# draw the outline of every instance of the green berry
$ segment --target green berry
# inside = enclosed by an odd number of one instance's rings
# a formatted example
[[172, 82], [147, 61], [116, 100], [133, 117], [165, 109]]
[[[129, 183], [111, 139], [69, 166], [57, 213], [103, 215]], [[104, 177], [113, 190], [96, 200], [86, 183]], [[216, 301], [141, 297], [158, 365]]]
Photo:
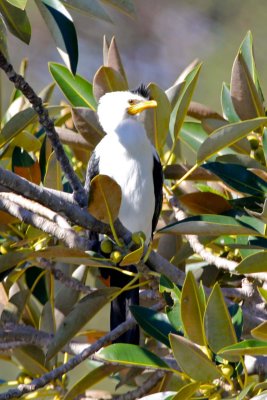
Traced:
[[122, 254], [118, 251], [114, 251], [110, 254], [110, 258], [115, 264], [116, 262], [116, 264], [120, 262], [122, 258]]
[[110, 254], [111, 253], [113, 249], [113, 245], [112, 241], [108, 239], [103, 239], [105, 240], [102, 240], [100, 247], [102, 252], [106, 254]]

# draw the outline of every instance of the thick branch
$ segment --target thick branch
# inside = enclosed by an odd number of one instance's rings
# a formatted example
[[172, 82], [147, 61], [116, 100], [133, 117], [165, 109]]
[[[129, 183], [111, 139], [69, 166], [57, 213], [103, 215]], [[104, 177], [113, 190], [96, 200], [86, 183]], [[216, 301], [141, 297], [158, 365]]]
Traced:
[[43, 106], [41, 98], [38, 97], [34, 91], [21, 75], [17, 74], [10, 63], [6, 59], [0, 51], [0, 67], [6, 74], [9, 80], [14, 83], [15, 87], [20, 90], [29, 101], [38, 115], [40, 124], [43, 126], [56, 154], [57, 158], [61, 165], [63, 171], [73, 190], [75, 199], [80, 206], [85, 206], [87, 201], [87, 197], [83, 187], [80, 181], [76, 175], [67, 157], [54, 126], [53, 121], [49, 117], [48, 111]]

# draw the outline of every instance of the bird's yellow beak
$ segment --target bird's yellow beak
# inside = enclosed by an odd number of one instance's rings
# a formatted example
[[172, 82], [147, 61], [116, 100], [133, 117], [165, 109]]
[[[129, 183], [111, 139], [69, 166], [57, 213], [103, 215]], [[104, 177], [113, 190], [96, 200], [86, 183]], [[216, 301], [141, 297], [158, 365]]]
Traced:
[[138, 102], [134, 104], [129, 106], [127, 110], [128, 114], [133, 115], [135, 115], [149, 108], [153, 108], [157, 107], [157, 102], [154, 100], [146, 100], [142, 101], [138, 101]]

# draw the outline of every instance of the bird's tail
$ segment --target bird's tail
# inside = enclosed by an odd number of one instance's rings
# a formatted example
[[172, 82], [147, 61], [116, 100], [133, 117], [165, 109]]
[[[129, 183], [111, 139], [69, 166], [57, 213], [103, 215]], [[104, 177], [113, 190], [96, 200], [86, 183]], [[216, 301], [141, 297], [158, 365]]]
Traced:
[[[111, 302], [110, 323], [110, 329], [112, 330], [125, 321], [131, 317], [130, 308], [128, 308], [132, 305], [139, 305], [139, 287], [133, 289], [122, 292], [120, 295]], [[116, 270], [112, 270], [102, 269], [100, 274], [106, 278], [107, 271], [110, 278], [110, 286], [120, 287], [122, 288], [130, 282], [132, 278], [121, 272]], [[113, 343], [122, 343], [139, 344], [139, 340], [140, 334], [138, 325], [136, 325], [127, 331], [116, 339]], [[136, 266], [131, 265], [126, 268], [130, 271], [136, 273]]]

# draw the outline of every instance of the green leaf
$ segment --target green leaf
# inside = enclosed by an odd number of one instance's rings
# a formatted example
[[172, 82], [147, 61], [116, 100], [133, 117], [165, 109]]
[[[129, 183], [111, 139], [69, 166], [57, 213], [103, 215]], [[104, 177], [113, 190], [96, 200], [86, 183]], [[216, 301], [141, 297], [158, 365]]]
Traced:
[[4, 126], [0, 134], [0, 149], [4, 146], [13, 138], [21, 132], [30, 124], [36, 121], [37, 119], [37, 115], [35, 111], [31, 108], [28, 108], [24, 110], [19, 112], [12, 117]]
[[62, 190], [62, 171], [61, 166], [56, 157], [56, 156], [55, 152], [52, 152], [47, 162], [46, 168], [46, 172], [44, 180], [44, 186], [49, 187], [47, 188], [58, 190]]
[[85, 107], [73, 107], [72, 110], [73, 121], [75, 126], [78, 131], [90, 145], [94, 148], [98, 144], [105, 134], [102, 129], [99, 123], [95, 112]]
[[11, 149], [16, 146], [23, 148], [25, 151], [30, 152], [35, 152], [39, 151], [41, 147], [41, 143], [39, 139], [36, 138], [33, 134], [28, 132], [24, 130], [15, 137], [10, 144], [9, 149]]
[[11, 4], [7, 1], [0, 1], [0, 15], [1, 13], [3, 18], [8, 29], [12, 34], [27, 44], [29, 44], [31, 36], [31, 26], [29, 21], [25, 10], [18, 8]]
[[231, 317], [232, 322], [234, 327], [238, 342], [239, 341], [241, 340], [241, 338], [243, 330], [243, 314], [241, 306], [235, 303], [234, 303], [229, 306], [228, 305], [228, 310]]
[[134, 17], [135, 15], [135, 8], [133, 3], [132, 0], [102, 0], [103, 2], [108, 4], [108, 5], [113, 7], [119, 11], [122, 12], [131, 17]]
[[266, 303], [267, 303], [267, 289], [261, 288], [263, 287], [259, 287], [257, 288], [260, 294]]
[[208, 341], [209, 346], [215, 354], [222, 348], [236, 343], [237, 339], [233, 325], [219, 285], [216, 282], [208, 299], [207, 305], [204, 318], [206, 336]]
[[230, 123], [234, 123], [240, 121], [240, 119], [235, 110], [233, 104], [230, 91], [230, 87], [224, 82], [222, 86], [221, 97], [221, 104], [223, 112], [223, 113], [226, 118]]
[[118, 289], [112, 288], [104, 288], [96, 291], [82, 298], [76, 305], [73, 309], [64, 319], [57, 331], [53, 339], [50, 343], [48, 347], [46, 355], [47, 359], [51, 359], [70, 339], [74, 337], [91, 318], [110, 301], [113, 296], [117, 293]]
[[198, 78], [200, 72], [201, 64], [198, 64], [193, 70], [189, 72], [185, 79], [185, 86], [183, 92], [178, 101], [178, 103], [175, 107], [171, 117], [171, 125], [170, 123], [171, 128], [170, 129], [174, 144], [176, 142], [181, 128], [183, 124], [189, 105], [195, 89]]
[[263, 341], [254, 339], [249, 339], [238, 343], [234, 345], [225, 347], [218, 351], [218, 354], [226, 358], [235, 356], [254, 355], [266, 355], [267, 353], [267, 341]]
[[58, 0], [35, 0], [40, 12], [46, 23], [56, 44], [58, 50], [61, 56], [65, 63], [74, 75], [76, 72], [78, 60], [78, 43], [77, 39], [76, 30], [71, 16], [62, 3]]
[[9, 3], [15, 7], [19, 8], [19, 9], [23, 10], [27, 7], [26, 6], [28, 0], [7, 0]]
[[175, 359], [183, 371], [192, 379], [199, 382], [207, 382], [212, 381], [221, 377], [221, 372], [217, 368], [215, 364], [201, 351], [197, 345], [185, 338], [177, 335], [170, 334], [170, 339], [171, 345]]
[[43, 351], [37, 347], [33, 345], [26, 345], [21, 348], [17, 348], [13, 350], [13, 356], [17, 359], [19, 363], [27, 373], [31, 376], [42, 375], [48, 372], [48, 368], [45, 365], [45, 359]]
[[92, 85], [80, 75], [73, 76], [67, 68], [61, 64], [49, 62], [49, 70], [53, 78], [63, 93], [73, 106], [78, 107], [88, 107], [94, 110], [96, 109], [96, 103], [92, 91]]
[[166, 142], [166, 140], [169, 130], [169, 124], [171, 111], [171, 107], [168, 99], [164, 91], [154, 83], [150, 83], [148, 86], [152, 99], [156, 100], [158, 105], [155, 109], [147, 111], [145, 121], [147, 130], [149, 134], [151, 140], [154, 145], [159, 153], [162, 153], [163, 148]]
[[187, 82], [183, 81], [175, 84], [166, 90], [165, 92], [167, 96], [171, 106], [171, 107], [172, 112], [174, 108], [177, 103], [178, 100], [182, 94], [186, 83]]
[[193, 394], [197, 391], [200, 385], [198, 382], [193, 382], [183, 386], [177, 393], [176, 395], [172, 397], [172, 400], [188, 400], [192, 399]]
[[183, 326], [181, 316], [181, 292], [179, 288], [171, 281], [165, 276], [161, 275], [160, 279], [160, 283], [159, 292], [163, 294], [167, 305], [166, 308], [166, 313], [170, 322], [174, 329], [178, 332], [183, 330]]
[[265, 114], [262, 102], [260, 98], [250, 73], [248, 68], [242, 55], [240, 50], [234, 62], [231, 79], [231, 95], [234, 107], [237, 113], [241, 119], [251, 119], [257, 117], [264, 116]]
[[204, 330], [203, 321], [204, 311], [203, 304], [200, 298], [200, 294], [194, 277], [191, 271], [187, 273], [185, 281], [183, 286], [181, 300], [181, 315], [183, 323], [184, 328], [187, 335], [190, 340], [202, 346], [206, 345], [206, 340]]
[[267, 251], [262, 251], [264, 252], [259, 252], [248, 257], [242, 260], [239, 264], [235, 269], [235, 271], [241, 274], [258, 273], [263, 272], [267, 272]]
[[95, 18], [103, 20], [107, 22], [111, 22], [111, 19], [103, 7], [99, 4], [98, 0], [62, 0], [66, 7], [70, 8], [88, 15]]
[[[255, 235], [257, 231], [254, 229], [253, 224], [255, 219], [250, 217], [249, 216], [245, 224], [233, 217], [221, 215], [215, 215], [207, 214], [209, 215], [204, 215], [192, 217], [187, 218], [181, 221], [170, 224], [163, 228], [159, 230], [159, 232], [174, 233], [180, 234], [213, 235], [219, 236], [220, 235], [248, 235], [250, 234]], [[250, 221], [251, 227], [249, 224]]]
[[106, 93], [114, 91], [124, 91], [128, 89], [128, 86], [121, 74], [112, 68], [104, 66], [101, 66], [96, 73], [93, 80], [93, 91], [95, 99], [100, 100], [98, 99]]
[[229, 124], [220, 128], [216, 130], [203, 142], [198, 151], [197, 156], [197, 161], [199, 165], [209, 158], [217, 153], [224, 148], [232, 145], [236, 142], [244, 137], [252, 131], [257, 129], [261, 126], [267, 124], [267, 118], [257, 118], [249, 120], [230, 124]]
[[72, 400], [77, 397], [88, 389], [102, 380], [112, 375], [117, 372], [122, 368], [121, 366], [107, 365], [104, 364], [96, 368], [95, 368], [79, 380], [74, 383], [74, 384], [66, 394], [63, 399], [64, 400]]
[[255, 196], [262, 197], [267, 194], [267, 183], [262, 179], [256, 175], [249, 171], [244, 167], [236, 164], [212, 162], [203, 165], [203, 168], [207, 169], [216, 175], [221, 179], [228, 185], [239, 192], [244, 193]]
[[164, 313], [160, 313], [145, 307], [139, 306], [130, 306], [131, 312], [136, 320], [143, 330], [156, 339], [163, 343], [170, 348], [169, 338], [168, 337], [169, 333], [178, 333], [170, 324], [167, 317]]
[[172, 370], [161, 358], [157, 356], [153, 353], [146, 349], [139, 346], [130, 344], [121, 343], [119, 344], [113, 344], [102, 349], [96, 353], [98, 359], [118, 363], [127, 366], [127, 365], [131, 366], [135, 365], [136, 366], [145, 368], [147, 367], [166, 370]]
[[7, 36], [6, 27], [4, 23], [2, 18], [0, 16], [0, 50], [8, 61], [9, 58], [7, 44]]

